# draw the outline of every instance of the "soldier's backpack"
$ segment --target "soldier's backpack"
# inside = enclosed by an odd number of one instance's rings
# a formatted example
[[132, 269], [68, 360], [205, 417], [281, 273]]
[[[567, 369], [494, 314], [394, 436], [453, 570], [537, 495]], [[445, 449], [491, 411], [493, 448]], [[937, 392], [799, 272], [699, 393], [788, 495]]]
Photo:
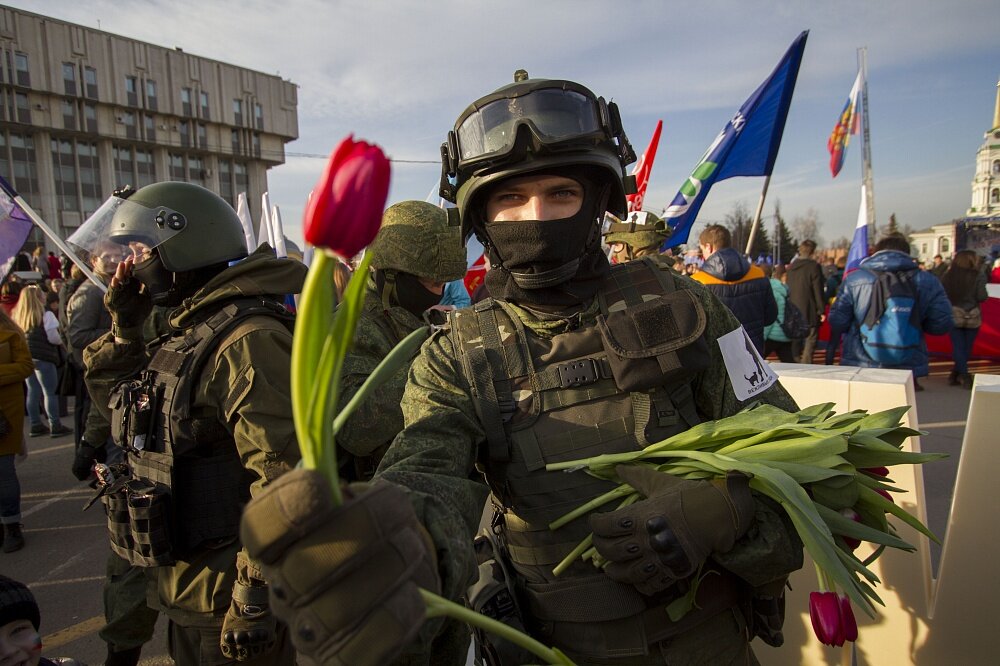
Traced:
[[800, 309], [790, 300], [786, 298], [784, 309], [784, 317], [780, 324], [783, 333], [791, 340], [798, 340], [806, 338], [809, 334], [811, 327]]
[[916, 271], [894, 272], [873, 272], [876, 278], [873, 284], [869, 306], [860, 327], [860, 334], [862, 345], [867, 355], [880, 364], [889, 365], [903, 365], [921, 348], [922, 334], [918, 310], [918, 293], [914, 278]]

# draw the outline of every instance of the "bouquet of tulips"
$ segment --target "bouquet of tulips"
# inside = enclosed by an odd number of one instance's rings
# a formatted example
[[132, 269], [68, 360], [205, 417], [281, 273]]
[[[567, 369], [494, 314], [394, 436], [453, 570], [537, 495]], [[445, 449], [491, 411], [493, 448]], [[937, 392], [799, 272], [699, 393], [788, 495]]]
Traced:
[[[333, 275], [335, 262], [351, 258], [373, 241], [379, 229], [389, 186], [390, 163], [379, 147], [347, 137], [335, 148], [305, 210], [304, 239], [316, 249], [300, 299], [291, 359], [291, 385], [293, 416], [304, 468], [322, 471], [330, 482], [335, 503], [342, 503], [334, 437], [351, 413], [402, 365], [406, 364], [430, 333], [425, 326], [408, 335], [380, 363], [351, 400], [341, 410], [337, 410], [341, 369], [363, 307], [370, 255], [365, 256], [351, 278], [340, 303], [336, 302]], [[427, 617], [448, 616], [499, 635], [539, 656], [545, 663], [572, 666], [573, 662], [558, 650], [546, 646], [507, 625], [422, 589]]]
[[[820, 590], [810, 594], [810, 613], [815, 633], [824, 644], [837, 645], [857, 638], [857, 627], [851, 606], [852, 601], [874, 616], [874, 601], [882, 604], [873, 587], [880, 581], [867, 567], [888, 547], [911, 551], [916, 548], [899, 538], [886, 518], [889, 513], [937, 542], [936, 538], [919, 520], [894, 503], [891, 494], [902, 490], [894, 486], [888, 468], [897, 464], [917, 464], [942, 458], [944, 454], [906, 452], [900, 449], [904, 439], [920, 433], [900, 425], [908, 406], [871, 414], [861, 410], [835, 415], [830, 402], [792, 413], [765, 404], [719, 420], [702, 423], [689, 430], [635, 452], [605, 455], [548, 465], [547, 470], [585, 470], [620, 485], [550, 524], [552, 530], [613, 501], [621, 507], [643, 498], [615, 475], [615, 467], [624, 464], [643, 464], [686, 479], [706, 479], [737, 471], [749, 475], [751, 488], [779, 503], [788, 515], [816, 566]], [[554, 570], [558, 574], [577, 558], [589, 559], [599, 566], [605, 564], [587, 537]], [[872, 556], [862, 561], [853, 553], [862, 540], [878, 545]], [[687, 611], [693, 602], [693, 595], [670, 609], [675, 618]]]

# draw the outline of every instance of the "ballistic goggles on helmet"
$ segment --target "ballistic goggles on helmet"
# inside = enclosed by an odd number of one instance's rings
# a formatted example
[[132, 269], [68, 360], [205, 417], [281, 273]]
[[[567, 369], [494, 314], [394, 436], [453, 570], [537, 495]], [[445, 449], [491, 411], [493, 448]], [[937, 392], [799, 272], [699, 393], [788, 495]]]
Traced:
[[527, 80], [503, 88], [475, 102], [460, 116], [442, 148], [443, 175], [441, 194], [452, 202], [458, 188], [472, 173], [523, 159], [522, 152], [529, 148], [536, 154], [578, 151], [602, 144], [610, 145], [618, 155], [623, 165], [635, 160], [635, 155], [624, 133], [617, 106], [593, 95], [588, 89], [574, 82], [554, 80]]

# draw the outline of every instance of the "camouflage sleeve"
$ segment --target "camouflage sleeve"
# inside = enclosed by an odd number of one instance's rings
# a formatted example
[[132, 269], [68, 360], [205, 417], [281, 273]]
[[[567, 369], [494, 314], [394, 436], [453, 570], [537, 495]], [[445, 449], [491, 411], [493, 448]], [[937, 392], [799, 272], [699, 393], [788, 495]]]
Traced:
[[[402, 366], [378, 389], [372, 392], [344, 424], [336, 437], [337, 445], [351, 454], [358, 456], [368, 456], [387, 446], [403, 428], [403, 420], [400, 405], [407, 379], [408, 366]], [[393, 341], [366, 316], [362, 314], [354, 340], [353, 348], [344, 361], [339, 400], [341, 409], [355, 395], [380, 362], [394, 347]]]
[[680, 287], [695, 290], [706, 313], [706, 325], [705, 334], [709, 347], [709, 366], [694, 381], [695, 401], [698, 409], [704, 418], [713, 420], [732, 415], [756, 402], [768, 403], [791, 412], [799, 410], [795, 402], [783, 387], [777, 382], [748, 401], [740, 401], [734, 392], [718, 339], [738, 328], [740, 323], [726, 306], [711, 292], [692, 280], [676, 278], [682, 280]]
[[111, 333], [106, 333], [86, 347], [83, 353], [85, 373], [85, 382], [94, 407], [98, 410], [104, 421], [110, 423], [111, 415], [108, 404], [111, 391], [118, 382], [130, 377], [137, 376], [145, 367], [149, 360], [144, 345], [140, 342], [116, 343]]
[[[435, 544], [443, 595], [457, 601], [473, 580], [477, 567], [472, 547], [488, 492], [475, 467], [477, 448], [486, 439], [474, 407], [470, 389], [461, 372], [452, 340], [441, 331], [426, 342], [411, 367], [402, 403], [405, 428], [394, 440], [379, 467], [376, 478], [395, 483], [408, 491], [418, 517], [430, 534]], [[424, 646], [441, 624], [437, 624], [422, 631], [421, 642]]]

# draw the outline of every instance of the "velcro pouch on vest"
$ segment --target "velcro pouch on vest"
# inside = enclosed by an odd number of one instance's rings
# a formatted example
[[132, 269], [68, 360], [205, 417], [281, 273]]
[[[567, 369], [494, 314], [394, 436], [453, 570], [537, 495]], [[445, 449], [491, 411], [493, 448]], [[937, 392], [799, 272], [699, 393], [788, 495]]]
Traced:
[[708, 364], [708, 345], [704, 337], [706, 313], [691, 291], [679, 290], [621, 310], [598, 316], [597, 323], [616, 385], [623, 391], [644, 391], [678, 381], [706, 368]]
[[138, 479], [132, 479], [120, 491], [105, 495], [103, 500], [107, 508], [111, 547], [114, 552], [135, 566], [145, 567], [169, 566], [176, 562], [172, 551], [170, 533], [170, 497], [165, 489]]

